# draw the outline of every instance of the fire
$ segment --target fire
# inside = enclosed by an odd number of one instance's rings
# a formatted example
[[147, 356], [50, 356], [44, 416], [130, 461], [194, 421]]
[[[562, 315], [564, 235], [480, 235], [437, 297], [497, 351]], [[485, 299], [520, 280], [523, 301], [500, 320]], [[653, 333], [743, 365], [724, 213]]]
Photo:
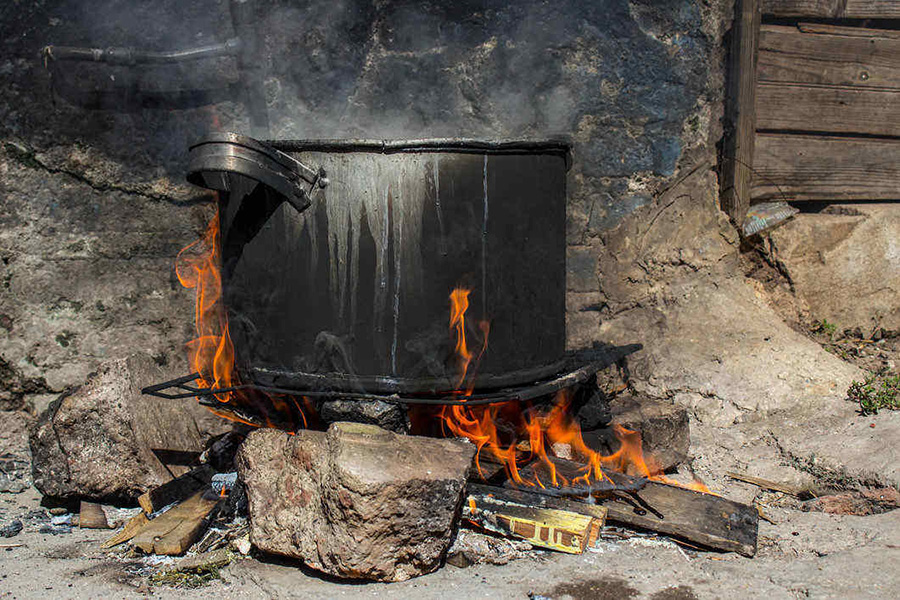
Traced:
[[[195, 384], [202, 389], [219, 389], [240, 386], [240, 379], [236, 371], [234, 349], [222, 300], [220, 233], [220, 221], [218, 212], [210, 221], [202, 237], [181, 250], [176, 259], [176, 274], [183, 287], [195, 290], [195, 323], [196, 337], [186, 345], [191, 369], [200, 375]], [[231, 406], [249, 409], [248, 413], [260, 418], [266, 426], [291, 429], [308, 427], [307, 415], [313, 411], [308, 398], [262, 393], [248, 388], [214, 393], [216, 399]], [[209, 408], [219, 416], [253, 426], [261, 425], [232, 412]]]
[[[683, 485], [663, 475], [651, 457], [645, 457], [640, 434], [615, 424], [613, 431], [620, 445], [617, 451], [607, 456], [590, 448], [585, 442], [578, 424], [571, 415], [568, 390], [561, 390], [549, 411], [521, 410], [513, 404], [470, 406], [460, 404], [443, 407], [440, 416], [446, 431], [453, 435], [467, 438], [476, 445], [476, 467], [483, 478], [482, 461], [498, 462], [503, 465], [510, 480], [524, 487], [552, 487], [585, 485], [610, 479], [606, 472], [614, 471], [675, 485]], [[471, 367], [477, 365], [487, 345], [487, 323], [479, 324], [485, 335], [481, 350], [476, 356], [469, 350], [466, 340], [465, 316], [470, 290], [457, 287], [450, 295], [450, 335], [456, 335], [455, 348], [460, 371], [457, 396], [463, 400], [471, 395], [473, 385]], [[567, 449], [575, 461], [583, 465], [578, 472], [565, 475], [559, 472], [554, 448]], [[520, 462], [540, 465], [544, 480], [538, 474], [538, 469], [531, 469], [530, 478], [524, 478], [519, 468]], [[709, 491], [701, 482], [684, 486], [701, 491]], [[513, 433], [506, 427], [501, 427], [501, 423], [512, 425]], [[469, 388], [463, 389], [462, 384], [469, 378]]]
[[[208, 225], [202, 237], [180, 251], [176, 259], [176, 274], [182, 286], [195, 290], [195, 324], [197, 337], [187, 344], [189, 362], [192, 370], [200, 374], [197, 384], [203, 388], [214, 388], [231, 387], [234, 382], [234, 349], [228, 330], [227, 318], [221, 304], [222, 288], [220, 269], [221, 258], [219, 244], [219, 217], [217, 212]], [[220, 401], [227, 402], [231, 400], [232, 392], [215, 395]]]
[[[644, 455], [640, 434], [617, 425], [613, 429], [620, 448], [610, 455], [603, 455], [586, 445], [579, 426], [569, 410], [569, 391], [561, 390], [548, 410], [539, 411], [532, 406], [523, 411], [518, 403], [471, 406], [460, 404], [443, 406], [439, 414], [445, 433], [468, 438], [477, 446], [476, 467], [483, 478], [482, 460], [503, 464], [509, 479], [524, 487], [576, 486], [609, 480], [608, 472], [618, 472], [676, 485], [683, 485], [662, 474], [651, 457]], [[243, 408], [264, 420], [266, 426], [291, 430], [308, 427], [307, 414], [316, 416], [309, 398], [278, 394], [267, 394], [241, 387], [235, 364], [235, 353], [222, 300], [220, 223], [218, 212], [210, 222], [201, 238], [183, 249], [176, 259], [176, 275], [183, 286], [194, 290], [196, 338], [187, 344], [190, 365], [199, 375], [196, 384], [203, 389], [239, 388], [215, 393], [220, 402]], [[481, 335], [474, 352], [468, 341], [467, 314], [471, 289], [457, 288], [450, 293], [449, 331], [454, 343], [454, 359], [456, 371], [454, 398], [464, 400], [472, 395], [480, 361], [487, 348], [490, 326], [486, 320], [476, 323]], [[582, 466], [575, 472], [562, 473], [554, 459], [563, 448], [566, 456]], [[228, 411], [209, 409], [221, 416], [255, 426], [259, 424]], [[524, 477], [518, 466], [527, 463], [540, 466]], [[709, 492], [704, 484], [696, 482], [685, 487]]]

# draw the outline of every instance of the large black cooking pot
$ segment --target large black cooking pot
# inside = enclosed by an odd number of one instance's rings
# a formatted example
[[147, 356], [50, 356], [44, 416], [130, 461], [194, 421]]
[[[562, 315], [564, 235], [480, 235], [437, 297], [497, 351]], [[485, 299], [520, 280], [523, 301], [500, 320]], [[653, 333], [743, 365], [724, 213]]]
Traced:
[[456, 337], [449, 328], [451, 290], [471, 289], [466, 320], [467, 344], [476, 356], [483, 346], [482, 320], [490, 323], [488, 344], [477, 368], [477, 380], [521, 384], [552, 373], [565, 352], [565, 225], [567, 146], [556, 142], [484, 142], [455, 140], [369, 141], [272, 141], [264, 144], [225, 133], [192, 147], [190, 180], [220, 190], [223, 293], [239, 370], [245, 382], [299, 389], [320, 388], [351, 391], [422, 393], [454, 389], [460, 364], [455, 351]]

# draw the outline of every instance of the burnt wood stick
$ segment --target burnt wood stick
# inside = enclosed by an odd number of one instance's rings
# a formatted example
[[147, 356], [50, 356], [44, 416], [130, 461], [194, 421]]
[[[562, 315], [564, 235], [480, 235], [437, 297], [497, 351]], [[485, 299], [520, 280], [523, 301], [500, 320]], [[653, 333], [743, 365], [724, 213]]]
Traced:
[[796, 497], [800, 497], [809, 494], [805, 491], [789, 485], [749, 475], [728, 471], [725, 475], [731, 478], [754, 485], [767, 490], [781, 492]]
[[215, 471], [211, 466], [207, 464], [196, 468], [142, 495], [138, 499], [139, 504], [146, 514], [150, 515], [170, 504], [181, 501], [200, 490], [207, 488]]
[[[595, 495], [597, 502], [608, 509], [607, 521], [661, 533], [699, 544], [712, 549], [735, 552], [747, 556], [753, 556], [756, 552], [758, 529], [758, 512], [751, 506], [731, 501], [713, 494], [707, 494], [683, 488], [646, 480], [642, 489], [626, 493], [617, 492]], [[552, 458], [559, 474], [571, 479], [583, 472], [584, 466], [575, 462], [557, 458]], [[537, 469], [541, 474], [542, 463], [536, 462], [519, 471], [523, 478], [529, 480]], [[532, 488], [525, 490], [519, 487], [518, 491], [540, 496], [552, 491]], [[608, 473], [616, 482], [628, 480], [629, 476], [616, 473]], [[506, 482], [503, 487], [516, 487], [510, 482]], [[546, 482], [549, 478], [543, 474], [541, 480]]]

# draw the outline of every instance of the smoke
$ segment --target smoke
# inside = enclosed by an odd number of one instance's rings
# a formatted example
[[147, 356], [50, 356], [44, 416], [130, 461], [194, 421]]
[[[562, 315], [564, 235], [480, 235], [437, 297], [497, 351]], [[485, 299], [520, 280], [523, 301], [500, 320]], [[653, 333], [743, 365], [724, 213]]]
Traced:
[[[571, 137], [576, 144], [576, 167], [592, 178], [629, 176], [637, 172], [671, 175], [680, 156], [683, 125], [708, 89], [709, 49], [697, 0], [558, 0], [428, 2], [421, 0], [248, 0], [255, 3], [259, 19], [255, 34], [261, 50], [257, 61], [264, 77], [249, 93], [264, 97], [271, 138], [406, 138], [431, 137], [520, 138]], [[161, 165], [174, 174], [183, 170], [187, 146], [211, 128], [250, 133], [250, 113], [242, 85], [245, 77], [234, 58], [209, 59], [172, 66], [137, 67], [60, 63], [53, 74], [57, 93], [68, 85], [85, 89], [96, 102], [108, 90], [116, 92], [99, 108], [84, 108], [64, 99], [53, 106], [46, 99], [46, 76], [35, 57], [44, 44], [96, 47], [124, 46], [155, 50], [180, 49], [224, 41], [236, 35], [228, 0], [158, 0], [46, 0], [19, 14], [6, 7], [1, 22], [5, 51], [28, 56], [34, 67], [13, 84], [31, 97], [19, 105], [30, 117], [7, 126], [52, 131], [57, 141], [87, 140], [129, 163]], [[192, 102], [167, 91], [206, 90]], [[148, 90], [159, 98], [149, 106], [140, 99]]]

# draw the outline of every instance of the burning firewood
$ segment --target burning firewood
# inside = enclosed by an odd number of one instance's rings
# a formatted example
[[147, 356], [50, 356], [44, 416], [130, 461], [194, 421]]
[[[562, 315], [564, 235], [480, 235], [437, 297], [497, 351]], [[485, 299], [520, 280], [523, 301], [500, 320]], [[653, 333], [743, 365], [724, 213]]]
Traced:
[[[756, 551], [758, 524], [758, 513], [753, 507], [728, 500], [716, 495], [654, 481], [646, 481], [640, 489], [629, 491], [618, 490], [589, 496], [608, 510], [608, 521], [673, 536], [714, 549], [734, 552], [751, 557]], [[540, 507], [549, 506], [558, 501], [559, 490], [554, 488], [522, 487], [505, 490], [505, 497], [523, 504]], [[570, 477], [584, 469], [582, 465], [554, 457], [553, 462], [560, 474]], [[528, 478], [537, 466], [522, 468], [522, 477]], [[628, 475], [614, 474], [617, 481], [630, 479]], [[516, 487], [508, 482], [507, 486]]]

